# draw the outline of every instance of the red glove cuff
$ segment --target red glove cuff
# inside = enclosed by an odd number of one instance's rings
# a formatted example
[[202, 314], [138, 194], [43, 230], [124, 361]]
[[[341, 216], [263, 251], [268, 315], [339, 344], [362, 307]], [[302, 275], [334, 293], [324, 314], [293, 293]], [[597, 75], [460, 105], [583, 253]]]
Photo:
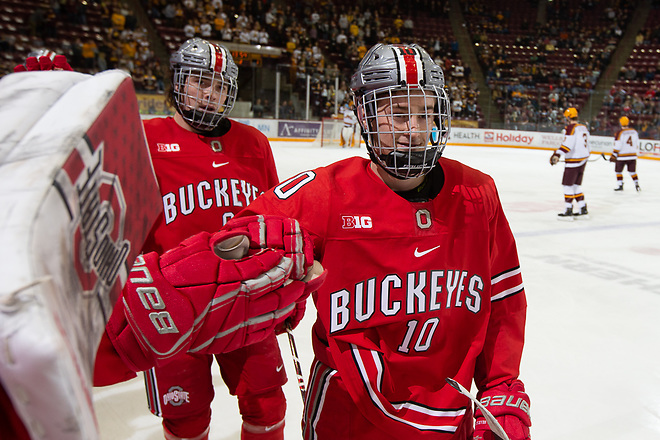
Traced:
[[106, 332], [115, 350], [125, 365], [133, 371], [136, 372], [148, 370], [156, 365], [155, 361], [152, 357], [148, 357], [137, 340], [125, 317], [124, 310], [123, 297], [117, 304], [106, 326]]
[[[126, 318], [144, 352], [153, 353], [156, 359], [165, 360], [187, 350], [190, 345], [193, 328], [199, 324], [194, 318], [204, 316], [209, 306], [209, 300], [214, 296], [216, 285], [211, 283], [194, 287], [196, 293], [190, 296], [182, 295], [164, 277], [160, 270], [158, 253], [153, 252], [144, 255], [136, 261], [126, 286], [123, 297]], [[210, 271], [215, 277], [217, 265]]]

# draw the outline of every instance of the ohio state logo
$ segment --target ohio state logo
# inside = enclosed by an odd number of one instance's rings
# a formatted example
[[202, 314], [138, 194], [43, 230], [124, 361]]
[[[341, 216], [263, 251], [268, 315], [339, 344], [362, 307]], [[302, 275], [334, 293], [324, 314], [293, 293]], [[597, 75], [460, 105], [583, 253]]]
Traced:
[[104, 155], [105, 147], [103, 141], [95, 150], [88, 144], [89, 140], [83, 140], [68, 159], [61, 172], [57, 175], [54, 183], [60, 193], [72, 219], [75, 258], [74, 262], [85, 295], [98, 295], [111, 289], [124, 266], [132, 245], [124, 236], [126, 209], [126, 203], [121, 183], [117, 175], [104, 171]]
[[163, 405], [180, 406], [185, 403], [189, 403], [189, 392], [185, 391], [179, 386], [172, 386], [163, 396]]

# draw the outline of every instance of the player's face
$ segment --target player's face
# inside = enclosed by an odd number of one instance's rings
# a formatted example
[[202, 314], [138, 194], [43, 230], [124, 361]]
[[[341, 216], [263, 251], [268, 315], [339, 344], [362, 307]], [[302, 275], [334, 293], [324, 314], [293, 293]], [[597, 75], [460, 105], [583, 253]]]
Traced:
[[185, 84], [185, 96], [183, 105], [186, 110], [195, 110], [193, 109], [203, 110], [212, 113], [217, 113], [222, 111], [228, 94], [228, 86], [219, 75], [214, 75], [209, 72], [200, 72], [196, 73], [192, 72], [188, 77]]
[[386, 154], [395, 149], [400, 149], [408, 151], [423, 151], [429, 143], [431, 128], [433, 127], [434, 107], [436, 101], [434, 97], [426, 95], [420, 90], [411, 89], [409, 93], [399, 92], [391, 96], [379, 97], [377, 101], [377, 125], [379, 146], [381, 154]]

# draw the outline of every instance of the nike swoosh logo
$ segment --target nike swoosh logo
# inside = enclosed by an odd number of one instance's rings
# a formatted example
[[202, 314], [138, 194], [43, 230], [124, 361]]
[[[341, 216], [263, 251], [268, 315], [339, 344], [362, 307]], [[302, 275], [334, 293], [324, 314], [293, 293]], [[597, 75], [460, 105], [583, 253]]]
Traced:
[[218, 168], [226, 165], [230, 163], [229, 162], [219, 163], [215, 163], [215, 160], [212, 164], [213, 168]]
[[279, 372], [281, 371], [284, 366], [283, 365], [279, 365], [281, 366], [276, 367], [276, 371]]
[[421, 257], [441, 247], [441, 245], [439, 245], [434, 247], [423, 251], [419, 251], [418, 248], [415, 249], [414, 254], [415, 257]]

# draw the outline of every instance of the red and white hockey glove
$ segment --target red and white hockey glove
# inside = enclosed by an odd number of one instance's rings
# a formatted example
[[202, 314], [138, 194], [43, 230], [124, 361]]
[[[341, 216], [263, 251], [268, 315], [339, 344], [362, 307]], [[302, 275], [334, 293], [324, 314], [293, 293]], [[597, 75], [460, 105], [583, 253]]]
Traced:
[[265, 248], [278, 249], [284, 251], [285, 255], [293, 260], [294, 268], [291, 279], [302, 280], [314, 263], [313, 244], [310, 236], [302, 230], [297, 220], [278, 216], [266, 215], [257, 215], [232, 219], [223, 226], [220, 232], [226, 238], [239, 235], [246, 235], [249, 240], [249, 255]]
[[560, 158], [561, 157], [559, 153], [555, 152], [551, 155], [550, 159], [550, 163], [551, 165], [555, 165], [559, 162]]
[[37, 57], [28, 57], [24, 65], [22, 64], [14, 67], [14, 72], [35, 71], [64, 70], [69, 71], [73, 71], [66, 58], [64, 55], [55, 55], [52, 60], [49, 56], [40, 56], [37, 60]]
[[266, 249], [240, 260], [223, 260], [212, 250], [223, 237], [205, 232], [194, 235], [160, 257], [155, 252], [138, 257], [117, 307], [124, 308], [113, 313], [106, 327], [108, 335], [118, 353], [127, 366], [135, 371], [141, 371], [166, 362], [179, 353], [187, 351], [199, 353], [224, 353], [262, 340], [295, 311], [297, 301], [309, 295], [308, 285], [316, 289], [315, 284], [296, 281], [285, 285], [294, 267], [291, 259], [285, 257], [280, 250]]
[[[294, 269], [291, 275], [291, 280], [300, 280], [306, 283], [306, 291], [310, 294], [320, 286], [325, 278], [326, 274], [321, 265], [314, 260], [312, 239], [300, 226], [297, 220], [283, 217], [268, 215], [255, 215], [230, 220], [222, 229], [221, 233], [225, 239], [239, 235], [248, 237], [249, 243], [247, 252], [251, 254], [265, 248], [281, 249], [288, 258], [292, 259], [294, 263]], [[292, 329], [296, 327], [304, 316], [307, 297], [301, 297], [297, 303], [295, 310], [287, 321]], [[282, 333], [286, 330], [285, 326], [277, 326], [276, 333]]]
[[[490, 411], [500, 424], [511, 440], [530, 440], [529, 429], [531, 425], [530, 410], [530, 399], [524, 391], [524, 384], [519, 380], [515, 380], [508, 385], [504, 383], [480, 393], [479, 398], [480, 402]], [[499, 439], [490, 429], [480, 409], [476, 409], [475, 416], [475, 423], [474, 440], [495, 440]]]

